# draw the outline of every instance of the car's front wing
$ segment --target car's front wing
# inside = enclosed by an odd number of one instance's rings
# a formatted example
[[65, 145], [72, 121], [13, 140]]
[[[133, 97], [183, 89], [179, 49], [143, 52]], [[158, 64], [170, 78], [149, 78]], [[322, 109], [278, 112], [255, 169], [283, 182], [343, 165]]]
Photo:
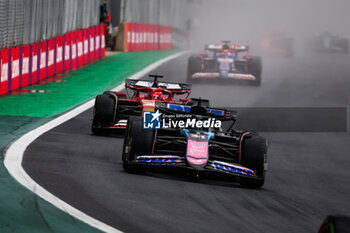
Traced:
[[204, 172], [209, 172], [224, 173], [230, 175], [248, 177], [254, 178], [258, 178], [255, 171], [241, 165], [233, 163], [229, 163], [221, 161], [213, 160], [209, 159], [206, 165], [202, 168], [195, 168], [189, 165], [185, 157], [173, 155], [144, 155], [140, 156], [137, 156], [135, 160], [129, 163], [142, 165], [144, 167], [163, 167], [167, 166], [172, 167], [177, 167], [194, 170], [194, 171], [199, 173]]

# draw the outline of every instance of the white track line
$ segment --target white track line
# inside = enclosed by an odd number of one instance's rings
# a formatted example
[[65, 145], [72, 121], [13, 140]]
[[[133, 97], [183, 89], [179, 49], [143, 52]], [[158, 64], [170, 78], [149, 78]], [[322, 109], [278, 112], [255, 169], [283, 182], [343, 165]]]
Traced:
[[[12, 143], [5, 153], [4, 164], [10, 174], [20, 183], [31, 191], [52, 204], [61, 210], [90, 225], [104, 232], [122, 232], [110, 226], [105, 224], [100, 221], [89, 216], [56, 197], [38, 184], [29, 176], [23, 168], [22, 165], [23, 156], [26, 149], [33, 141], [46, 132], [67, 121], [94, 106], [94, 99], [92, 99], [43, 125], [27, 133]], [[169, 56], [150, 65], [139, 72], [136, 73], [128, 78], [138, 79], [144, 76], [151, 71], [161, 65], [184, 54], [186, 52], [182, 52]], [[114, 91], [119, 91], [124, 88], [124, 84], [121, 84], [112, 90]]]

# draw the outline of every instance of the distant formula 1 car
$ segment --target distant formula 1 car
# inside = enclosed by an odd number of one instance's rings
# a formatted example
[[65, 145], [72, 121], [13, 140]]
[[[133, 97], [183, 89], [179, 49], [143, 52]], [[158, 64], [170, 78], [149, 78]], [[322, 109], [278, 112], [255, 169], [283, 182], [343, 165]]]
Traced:
[[210, 45], [206, 45], [205, 49], [214, 53], [211, 57], [206, 54], [194, 55], [188, 59], [187, 74], [187, 82], [191, 82], [205, 79], [208, 80], [212, 79], [216, 81], [221, 80], [247, 80], [256, 85], [260, 85], [261, 81], [262, 63], [260, 57], [254, 56], [247, 56], [239, 57], [238, 53], [242, 52], [246, 52], [249, 50], [249, 46], [235, 45], [231, 45], [229, 41], [223, 41], [223, 44], [219, 45], [212, 44]]
[[[162, 170], [162, 168], [167, 170], [176, 169], [184, 170], [198, 177], [216, 174], [216, 175], [237, 178], [240, 184], [245, 187], [256, 188], [263, 186], [265, 178], [265, 173], [267, 169], [267, 144], [266, 139], [254, 133], [232, 129], [236, 119], [234, 115], [228, 110], [209, 107], [209, 101], [198, 99], [194, 99], [197, 104], [190, 106], [183, 104], [178, 104], [155, 102], [151, 111], [161, 114], [174, 114], [174, 116], [184, 115], [187, 117], [182, 117], [170, 118], [173, 120], [180, 120], [192, 122], [192, 126], [185, 128], [179, 122], [178, 127], [163, 127], [156, 129], [150, 129], [144, 128], [144, 123], [141, 116], [131, 116], [128, 122], [124, 142], [122, 158], [124, 169], [128, 172], [140, 172]], [[225, 130], [213, 127], [205, 128], [201, 128], [194, 122], [200, 122], [204, 124], [211, 122], [209, 125], [217, 121], [231, 123], [229, 127]], [[189, 114], [192, 118], [187, 118]]]
[[338, 35], [334, 35], [328, 32], [318, 35], [316, 35], [311, 38], [306, 42], [305, 46], [305, 50], [317, 52], [336, 53], [341, 53], [348, 54], [349, 50], [349, 40], [346, 38], [342, 38]]
[[265, 31], [262, 36], [261, 43], [261, 47], [264, 51], [264, 52], [268, 54], [280, 56], [290, 58], [294, 56], [294, 40], [291, 38], [285, 36], [282, 32], [276, 31]]
[[191, 94], [191, 84], [180, 83], [162, 82], [158, 81], [158, 78], [164, 77], [160, 75], [148, 75], [154, 79], [153, 81], [147, 80], [137, 80], [127, 79], [125, 82], [126, 93], [107, 91], [102, 94], [97, 96], [95, 100], [94, 111], [92, 125], [92, 133], [96, 135], [124, 131], [126, 127], [129, 116], [141, 116], [143, 111], [148, 109], [148, 106], [154, 104], [154, 102], [177, 103], [175, 96], [186, 95], [185, 98], [181, 98], [177, 101], [187, 104], [191, 104], [193, 102], [186, 98]]

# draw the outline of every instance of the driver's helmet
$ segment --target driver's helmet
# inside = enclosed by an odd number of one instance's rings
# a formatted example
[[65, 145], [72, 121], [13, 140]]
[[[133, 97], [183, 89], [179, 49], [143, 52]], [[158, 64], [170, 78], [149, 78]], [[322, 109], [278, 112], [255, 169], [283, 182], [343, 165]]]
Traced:
[[158, 100], [160, 100], [162, 95], [162, 92], [160, 91], [156, 91], [155, 93], [154, 91], [153, 98], [153, 99]]
[[229, 44], [225, 43], [223, 46], [224, 51], [225, 50], [228, 50], [230, 48]]

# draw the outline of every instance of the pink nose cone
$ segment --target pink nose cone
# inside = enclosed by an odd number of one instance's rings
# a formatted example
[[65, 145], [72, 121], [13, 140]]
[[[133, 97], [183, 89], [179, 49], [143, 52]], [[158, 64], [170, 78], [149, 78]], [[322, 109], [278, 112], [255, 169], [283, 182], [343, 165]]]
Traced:
[[192, 164], [197, 165], [201, 165], [206, 163], [208, 159], [208, 141], [202, 142], [192, 140], [188, 140], [187, 149], [187, 161]]

